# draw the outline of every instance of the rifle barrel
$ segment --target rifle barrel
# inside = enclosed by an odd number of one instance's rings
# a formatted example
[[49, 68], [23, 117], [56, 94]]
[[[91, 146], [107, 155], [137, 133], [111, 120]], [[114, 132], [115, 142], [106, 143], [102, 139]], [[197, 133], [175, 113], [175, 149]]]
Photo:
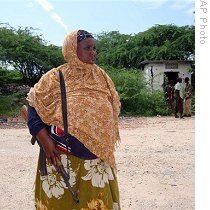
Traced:
[[75, 191], [74, 191], [69, 182], [70, 177], [69, 176], [65, 170], [61, 162], [59, 162], [61, 161], [57, 159], [57, 165], [58, 163], [57, 168], [57, 170], [60, 174], [64, 180], [64, 181], [70, 192], [74, 201], [77, 203], [79, 203], [78, 193]]

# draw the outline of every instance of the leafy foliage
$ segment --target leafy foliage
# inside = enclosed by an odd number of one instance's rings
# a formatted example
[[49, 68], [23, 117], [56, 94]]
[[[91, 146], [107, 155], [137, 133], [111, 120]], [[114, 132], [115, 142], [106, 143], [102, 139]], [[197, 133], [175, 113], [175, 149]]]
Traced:
[[118, 32], [114, 31], [107, 33], [102, 33], [97, 36], [98, 46], [97, 44], [98, 54], [98, 63], [101, 65], [110, 65], [114, 67], [134, 68], [138, 68], [140, 62], [147, 60], [185, 60], [194, 59], [195, 49], [195, 26], [186, 26], [180, 27], [173, 25], [156, 25], [145, 31], [134, 35], [125, 35]]
[[6, 95], [0, 95], [0, 102], [1, 100], [0, 107], [0, 116], [8, 116], [15, 117], [20, 116], [20, 109], [22, 105], [26, 103], [25, 98], [26, 98], [26, 94], [25, 93], [20, 91], [12, 94]]
[[0, 88], [3, 85], [13, 83], [20, 83], [22, 80], [22, 76], [18, 71], [14, 70], [7, 71], [9, 70], [2, 68], [0, 68]]
[[167, 115], [168, 113], [166, 107], [165, 99], [163, 93], [164, 92], [156, 91], [151, 92], [147, 87], [144, 78], [143, 73], [137, 70], [133, 69], [117, 69], [110, 67], [104, 66], [103, 69], [108, 69], [107, 72], [112, 79], [120, 96], [122, 108], [121, 106], [122, 113], [120, 114], [125, 115], [141, 115], [145, 116], [162, 115]]
[[10, 65], [21, 73], [23, 78], [23, 82], [28, 85], [32, 86], [38, 81], [42, 74], [46, 72], [52, 68], [62, 64], [64, 61], [62, 56], [60, 47], [52, 45], [48, 46], [42, 38], [38, 35], [33, 35], [33, 28], [17, 29], [5, 27], [0, 27], [0, 59], [2, 66], [6, 66]]

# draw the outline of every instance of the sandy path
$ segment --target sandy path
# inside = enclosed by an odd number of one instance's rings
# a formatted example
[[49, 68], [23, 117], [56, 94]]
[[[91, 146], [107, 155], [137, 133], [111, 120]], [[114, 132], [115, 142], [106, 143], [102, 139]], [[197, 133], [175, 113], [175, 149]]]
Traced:
[[[118, 166], [118, 179], [120, 188], [121, 202], [122, 210], [193, 210], [194, 208], [194, 117], [181, 120], [170, 117], [155, 117], [153, 118], [123, 118], [120, 122], [120, 132], [122, 141], [116, 152], [116, 158]], [[6, 129], [0, 125], [0, 210], [12, 210], [16, 209], [24, 210], [33, 210], [33, 191], [38, 151], [38, 146], [32, 146], [29, 141], [30, 137], [27, 128], [12, 128]]]

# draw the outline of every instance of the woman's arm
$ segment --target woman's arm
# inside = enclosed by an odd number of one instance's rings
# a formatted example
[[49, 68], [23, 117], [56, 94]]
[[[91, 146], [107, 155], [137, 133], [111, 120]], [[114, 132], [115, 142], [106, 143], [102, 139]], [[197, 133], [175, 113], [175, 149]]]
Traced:
[[28, 106], [27, 122], [29, 129], [30, 133], [32, 136], [36, 136], [36, 137], [43, 148], [44, 151], [49, 162], [50, 163], [56, 166], [56, 158], [60, 158], [58, 151], [56, 150], [55, 143], [50, 137], [48, 134], [47, 127], [47, 125], [42, 121], [34, 108], [29, 105]]

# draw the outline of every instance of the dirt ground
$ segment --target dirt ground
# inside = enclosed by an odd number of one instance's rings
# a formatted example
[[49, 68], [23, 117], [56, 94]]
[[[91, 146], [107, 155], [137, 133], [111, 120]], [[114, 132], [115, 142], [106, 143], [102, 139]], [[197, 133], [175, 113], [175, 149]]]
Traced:
[[[194, 117], [182, 119], [178, 119], [173, 117], [154, 117], [150, 118], [140, 117], [138, 118], [124, 118], [120, 119], [120, 125], [121, 143], [116, 152], [116, 158], [118, 169], [118, 177], [121, 200], [121, 210], [194, 210], [194, 153], [195, 121]], [[30, 145], [30, 136], [25, 125], [11, 124], [6, 124], [0, 123], [0, 130], [0, 210], [33, 210], [33, 195], [35, 174], [39, 147]]]

